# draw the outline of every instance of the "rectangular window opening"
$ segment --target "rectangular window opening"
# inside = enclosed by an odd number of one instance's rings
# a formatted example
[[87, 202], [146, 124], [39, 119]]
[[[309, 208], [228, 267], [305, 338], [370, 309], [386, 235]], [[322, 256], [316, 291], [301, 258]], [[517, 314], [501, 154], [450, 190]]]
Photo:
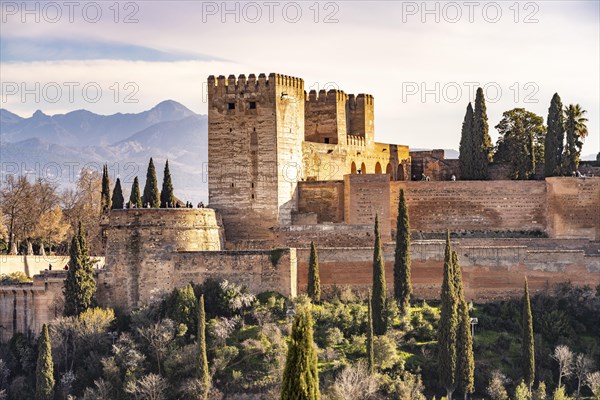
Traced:
[[249, 105], [249, 109], [256, 109], [256, 102], [250, 102]]
[[235, 108], [235, 103], [228, 103], [228, 110], [234, 110]]

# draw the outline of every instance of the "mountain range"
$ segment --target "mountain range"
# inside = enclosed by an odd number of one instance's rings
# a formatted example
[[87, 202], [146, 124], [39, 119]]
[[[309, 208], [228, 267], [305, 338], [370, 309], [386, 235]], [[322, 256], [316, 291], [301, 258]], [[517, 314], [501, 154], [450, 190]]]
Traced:
[[144, 184], [147, 165], [151, 156], [154, 160], [160, 185], [165, 162], [168, 158], [176, 196], [194, 202], [207, 201], [206, 163], [208, 159], [207, 146], [207, 116], [194, 113], [178, 102], [166, 100], [145, 112], [130, 114], [99, 115], [86, 110], [77, 110], [65, 114], [47, 115], [38, 110], [30, 118], [23, 118], [5, 109], [0, 109], [1, 175], [18, 172], [46, 178], [64, 187], [73, 186], [76, 180], [76, 173], [84, 166], [101, 170], [101, 164], [108, 163], [112, 181], [120, 177], [127, 197], [134, 177], [139, 175], [140, 185]]
[[[168, 158], [176, 196], [182, 200], [196, 202], [208, 200], [207, 177], [208, 146], [207, 131], [208, 123], [207, 116], [195, 113], [176, 101], [167, 100], [144, 112], [127, 114], [99, 115], [86, 110], [77, 110], [64, 114], [48, 115], [39, 110], [27, 119], [0, 107], [0, 176], [2, 180], [6, 174], [20, 173], [48, 179], [63, 187], [74, 187], [78, 172], [84, 165], [100, 171], [103, 164], [108, 163], [112, 181], [120, 176], [127, 199], [134, 176], [139, 176], [140, 184], [144, 186], [147, 164], [151, 156], [154, 160], [160, 185], [165, 162]], [[447, 159], [458, 158], [458, 151], [446, 148], [445, 153]], [[595, 159], [596, 155], [588, 155], [582, 159]]]

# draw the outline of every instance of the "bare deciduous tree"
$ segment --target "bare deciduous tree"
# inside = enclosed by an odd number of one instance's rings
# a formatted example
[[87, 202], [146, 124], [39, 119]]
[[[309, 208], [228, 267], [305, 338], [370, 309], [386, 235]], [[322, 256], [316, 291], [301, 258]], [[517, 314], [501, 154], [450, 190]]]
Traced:
[[71, 226], [73, 231], [77, 230], [78, 223], [81, 222], [87, 234], [87, 242], [90, 249], [90, 254], [94, 255], [98, 255], [102, 254], [102, 242], [100, 225], [101, 217], [101, 186], [102, 178], [99, 172], [92, 169], [81, 169], [77, 183], [76, 190], [69, 189], [64, 191], [61, 198], [63, 211], [66, 219]]
[[94, 381], [95, 388], [87, 387], [84, 393], [83, 400], [102, 400], [112, 398], [114, 397], [113, 393], [113, 389], [111, 384], [103, 379], [99, 379]]
[[552, 358], [558, 362], [559, 368], [559, 376], [558, 387], [562, 386], [562, 378], [565, 378], [571, 375], [573, 371], [573, 354], [571, 350], [566, 345], [560, 345], [555, 348]]
[[487, 388], [486, 389], [487, 394], [489, 395], [492, 400], [508, 400], [509, 397], [504, 385], [506, 384], [507, 378], [499, 371], [497, 370], [493, 372]]
[[345, 367], [337, 377], [333, 386], [334, 398], [341, 400], [367, 400], [374, 399], [379, 387], [379, 383], [376, 376], [370, 374], [367, 366], [364, 361], [360, 361], [353, 365]]
[[25, 176], [16, 177], [13, 175], [8, 175], [0, 190], [0, 202], [1, 200], [8, 228], [8, 245], [9, 253], [14, 253], [15, 245], [17, 239], [15, 233], [19, 231], [28, 207], [27, 203], [30, 196], [30, 185]]
[[597, 371], [592, 373], [588, 373], [585, 380], [586, 384], [592, 391], [596, 398], [600, 398], [600, 371]]
[[158, 322], [142, 328], [138, 328], [138, 333], [148, 344], [156, 359], [158, 372], [161, 373], [161, 364], [168, 350], [168, 346], [174, 338], [175, 330], [175, 325], [173, 321], [169, 319], [164, 319]]
[[132, 395], [135, 400], [165, 400], [165, 392], [168, 386], [164, 378], [159, 375], [153, 374], [152, 373], [142, 377], [138, 380], [130, 381], [125, 387], [125, 392]]
[[574, 373], [578, 381], [577, 388], [577, 399], [579, 399], [581, 386], [585, 381], [587, 375], [591, 370], [593, 366], [593, 362], [590, 358], [583, 354], [578, 354], [575, 359], [574, 366]]

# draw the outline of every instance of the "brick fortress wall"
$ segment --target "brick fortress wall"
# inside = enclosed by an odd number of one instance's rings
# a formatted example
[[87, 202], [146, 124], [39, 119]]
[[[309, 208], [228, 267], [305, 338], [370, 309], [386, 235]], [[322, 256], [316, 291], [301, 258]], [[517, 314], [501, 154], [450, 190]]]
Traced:
[[106, 246], [106, 263], [98, 278], [98, 299], [101, 304], [130, 311], [174, 289], [185, 285], [191, 281], [199, 283], [210, 277], [227, 280], [246, 285], [255, 292], [276, 289], [287, 295], [295, 295], [296, 263], [295, 249], [267, 250], [232, 252], [223, 251], [223, 233], [221, 223], [213, 209], [150, 209], [112, 210], [105, 226]]

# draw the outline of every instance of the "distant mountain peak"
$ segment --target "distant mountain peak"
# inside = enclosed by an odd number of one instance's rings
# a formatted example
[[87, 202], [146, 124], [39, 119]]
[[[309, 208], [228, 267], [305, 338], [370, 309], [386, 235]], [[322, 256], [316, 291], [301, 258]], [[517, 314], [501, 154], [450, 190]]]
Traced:
[[17, 123], [20, 121], [24, 119], [18, 115], [11, 112], [4, 108], [0, 108], [0, 123], [5, 124], [12, 124]]
[[186, 114], [186, 116], [195, 115], [195, 113], [180, 103], [170, 99], [163, 101], [159, 103], [150, 110], [150, 112], [154, 111], [167, 112], [169, 113], [178, 112]]
[[47, 117], [49, 116], [44, 113], [44, 112], [38, 109], [38, 110], [34, 111], [36, 112], [32, 115], [32, 118], [36, 118]]

